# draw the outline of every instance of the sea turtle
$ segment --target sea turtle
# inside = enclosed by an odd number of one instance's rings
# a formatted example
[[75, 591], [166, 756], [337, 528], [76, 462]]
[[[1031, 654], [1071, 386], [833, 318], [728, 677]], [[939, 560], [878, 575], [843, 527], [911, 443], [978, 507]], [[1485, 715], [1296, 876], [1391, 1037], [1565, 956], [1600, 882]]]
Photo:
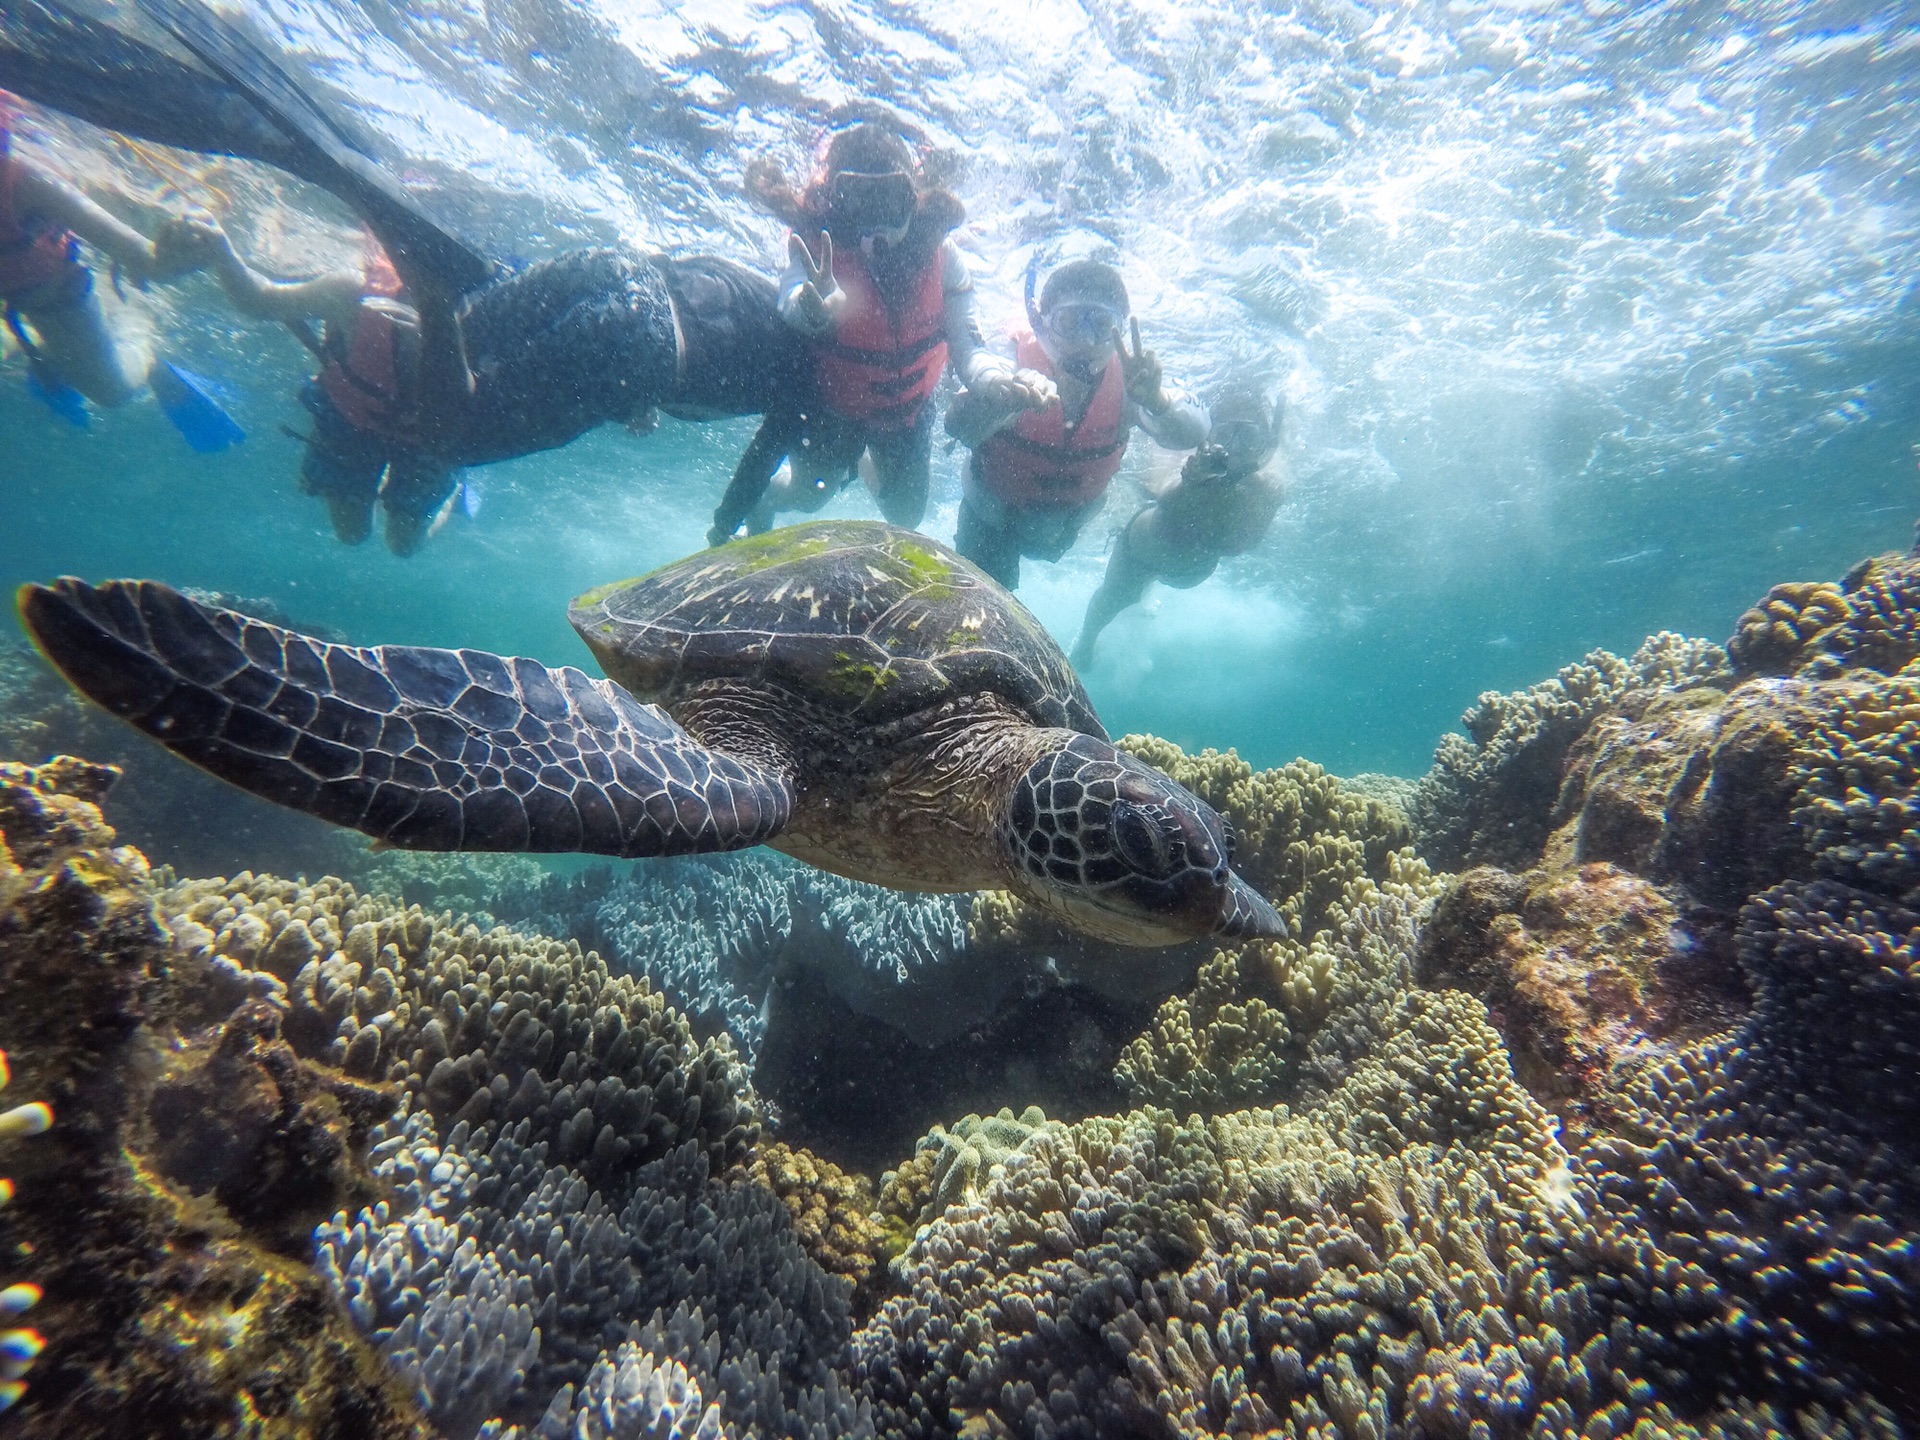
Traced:
[[82, 692], [189, 760], [252, 793], [412, 850], [588, 852], [633, 857], [730, 850], [763, 843], [843, 876], [910, 891], [1012, 890], [1081, 932], [1126, 944], [1164, 944], [1203, 934], [1252, 938], [1285, 933], [1276, 911], [1231, 870], [1231, 829], [1184, 787], [1112, 746], [1063, 653], [1028, 610], [976, 567], [924, 536], [874, 522], [828, 521], [736, 541], [579, 597], [568, 617], [612, 681], [478, 651], [335, 645], [197, 601], [155, 581], [59, 582], [22, 588], [20, 614], [45, 653]]

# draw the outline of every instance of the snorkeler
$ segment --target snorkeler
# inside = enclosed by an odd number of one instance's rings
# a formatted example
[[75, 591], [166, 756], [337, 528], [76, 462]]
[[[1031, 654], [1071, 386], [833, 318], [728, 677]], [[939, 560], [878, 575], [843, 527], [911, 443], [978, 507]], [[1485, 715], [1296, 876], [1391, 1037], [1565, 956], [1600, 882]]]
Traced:
[[1222, 557], [1247, 553], [1267, 534], [1284, 496], [1282, 475], [1267, 467], [1279, 444], [1279, 420], [1272, 402], [1252, 388], [1234, 387], [1220, 395], [1210, 407], [1210, 425], [1205, 443], [1188, 458], [1173, 485], [1161, 489], [1118, 535], [1103, 582], [1091, 600], [1071, 659], [1082, 668], [1091, 661], [1098, 635], [1119, 613], [1142, 598], [1153, 580], [1178, 589], [1196, 587], [1213, 573]]
[[456, 495], [459, 469], [556, 448], [606, 421], [645, 428], [658, 410], [689, 420], [769, 412], [787, 404], [807, 364], [795, 334], [780, 320], [773, 283], [736, 264], [708, 257], [669, 259], [604, 248], [576, 250], [508, 274], [439, 227], [264, 54], [197, 0], [146, 0], [145, 6], [200, 63], [191, 66], [50, 0], [22, 0], [0, 40], [0, 80], [80, 118], [160, 143], [265, 161], [331, 191], [361, 216], [391, 264], [391, 280], [380, 265], [281, 285], [255, 275], [216, 231], [203, 236], [230, 296], [251, 313], [300, 323], [319, 319], [320, 384], [306, 393], [315, 421], [302, 482], [327, 497], [342, 539], [365, 538], [374, 494], [386, 515], [386, 541], [397, 554], [417, 550]]
[[147, 387], [181, 435], [197, 452], [221, 451], [245, 437], [203, 390], [204, 383], [167, 359], [153, 355], [142, 340], [115, 330], [97, 293], [93, 269], [82, 259], [82, 242], [110, 260], [116, 289], [123, 277], [140, 288], [181, 278], [202, 264], [188, 221], [169, 217], [150, 240], [63, 181], [12, 151], [13, 111], [0, 92], [0, 298], [7, 326], [28, 358], [28, 385], [52, 410], [77, 426], [88, 424], [87, 400], [106, 408], [122, 407]]
[[[914, 147], [897, 122], [860, 111], [830, 131], [817, 175], [803, 191], [796, 191], [775, 164], [762, 158], [748, 167], [747, 186], [763, 206], [790, 226], [789, 263], [779, 285], [779, 315], [805, 342], [812, 394], [804, 410], [769, 417], [742, 461], [714, 517], [709, 542], [721, 544], [743, 524], [764, 531], [781, 510], [817, 511], [851, 479], [864, 455], [871, 463], [871, 485], [883, 515], [897, 526], [918, 527], [928, 506], [933, 413], [929, 402], [949, 362], [965, 384], [1012, 408], [1045, 404], [1052, 397], [986, 350], [973, 311], [973, 285], [964, 260], [949, 236], [963, 218], [963, 206], [949, 191], [928, 184]], [[783, 459], [789, 462], [780, 482], [772, 483]]]
[[[1009, 589], [1018, 586], [1021, 557], [1058, 561], [1101, 505], [1136, 424], [1168, 450], [1192, 449], [1206, 435], [1208, 420], [1199, 407], [1166, 386], [1158, 358], [1143, 347], [1123, 281], [1112, 267], [1087, 259], [1063, 264], [1050, 275], [1035, 305], [1033, 269], [1028, 271], [1026, 303], [1031, 329], [1012, 336], [1017, 366], [1029, 390], [1058, 391], [1054, 403], [1039, 409], [1023, 407], [1006, 394], [969, 388], [948, 407], [946, 429], [973, 451], [966, 471], [955, 548]], [[1121, 326], [1131, 324], [1132, 351], [1121, 341]]]

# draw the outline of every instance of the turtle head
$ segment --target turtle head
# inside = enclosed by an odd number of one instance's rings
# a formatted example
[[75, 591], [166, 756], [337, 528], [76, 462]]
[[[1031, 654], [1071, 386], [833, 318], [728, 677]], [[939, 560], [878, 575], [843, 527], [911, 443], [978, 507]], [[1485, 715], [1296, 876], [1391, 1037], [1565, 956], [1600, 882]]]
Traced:
[[1015, 782], [1000, 821], [1000, 837], [1017, 891], [1077, 931], [1122, 944], [1165, 945], [1205, 935], [1233, 938], [1277, 938], [1286, 934], [1284, 924], [1270, 904], [1232, 870], [1232, 836], [1224, 819], [1180, 784], [1102, 740], [1069, 732], [1054, 732], [1063, 738], [1034, 761]]

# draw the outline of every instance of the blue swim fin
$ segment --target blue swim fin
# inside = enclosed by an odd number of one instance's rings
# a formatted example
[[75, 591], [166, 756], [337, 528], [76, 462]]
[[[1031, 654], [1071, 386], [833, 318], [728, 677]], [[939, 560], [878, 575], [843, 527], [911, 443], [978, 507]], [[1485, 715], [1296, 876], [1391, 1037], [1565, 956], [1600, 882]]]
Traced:
[[221, 452], [245, 440], [244, 432], [211, 396], [209, 382], [165, 359], [155, 362], [148, 377], [150, 387], [164, 414], [194, 451], [204, 454]]
[[29, 364], [26, 383], [29, 394], [46, 405], [49, 410], [75, 427], [84, 429], [89, 427], [91, 418], [84, 396], [39, 364]]

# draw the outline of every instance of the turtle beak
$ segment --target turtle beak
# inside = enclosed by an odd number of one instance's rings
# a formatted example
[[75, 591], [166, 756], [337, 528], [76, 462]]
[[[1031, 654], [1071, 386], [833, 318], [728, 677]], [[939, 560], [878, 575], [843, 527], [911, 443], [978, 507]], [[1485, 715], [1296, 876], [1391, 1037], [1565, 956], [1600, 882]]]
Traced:
[[1237, 875], [1231, 874], [1222, 894], [1218, 913], [1211, 930], [1212, 934], [1233, 939], [1284, 939], [1287, 934], [1286, 925], [1275, 909], [1246, 882]]

